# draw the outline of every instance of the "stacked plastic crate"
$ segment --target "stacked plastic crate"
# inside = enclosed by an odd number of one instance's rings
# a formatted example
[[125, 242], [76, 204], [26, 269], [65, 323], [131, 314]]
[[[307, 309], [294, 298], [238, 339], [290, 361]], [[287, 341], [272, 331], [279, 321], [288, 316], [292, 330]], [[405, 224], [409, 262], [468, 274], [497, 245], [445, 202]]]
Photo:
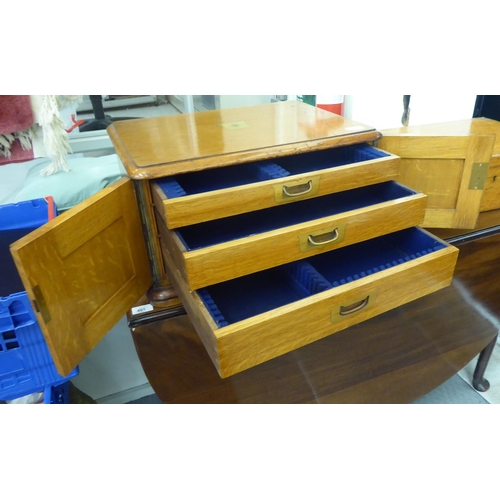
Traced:
[[14, 402], [33, 394], [39, 395], [40, 402], [47, 404], [59, 404], [69, 403], [69, 380], [78, 374], [78, 367], [67, 377], [62, 377], [58, 374], [37, 320], [9, 251], [10, 244], [55, 217], [57, 213], [53, 198], [46, 198], [0, 206], [0, 261], [1, 265], [0, 278], [0, 401]]

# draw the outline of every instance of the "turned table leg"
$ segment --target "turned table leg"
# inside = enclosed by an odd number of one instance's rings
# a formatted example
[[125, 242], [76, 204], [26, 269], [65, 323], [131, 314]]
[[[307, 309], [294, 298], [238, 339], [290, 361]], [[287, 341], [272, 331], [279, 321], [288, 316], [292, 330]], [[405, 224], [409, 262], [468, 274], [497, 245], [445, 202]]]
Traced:
[[484, 392], [490, 388], [490, 384], [488, 380], [484, 378], [484, 374], [490, 359], [492, 353], [497, 341], [498, 335], [481, 351], [479, 356], [477, 364], [473, 376], [473, 380], [472, 385], [477, 391]]

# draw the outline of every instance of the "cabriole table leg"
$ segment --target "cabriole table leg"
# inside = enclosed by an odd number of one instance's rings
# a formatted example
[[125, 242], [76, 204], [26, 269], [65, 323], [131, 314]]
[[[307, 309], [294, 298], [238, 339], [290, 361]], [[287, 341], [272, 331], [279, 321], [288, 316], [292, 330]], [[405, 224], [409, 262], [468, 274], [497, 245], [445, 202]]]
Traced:
[[497, 340], [498, 334], [481, 352], [479, 356], [477, 364], [473, 376], [473, 386], [477, 391], [484, 392], [490, 388], [490, 384], [488, 380], [484, 378], [484, 374], [486, 369]]

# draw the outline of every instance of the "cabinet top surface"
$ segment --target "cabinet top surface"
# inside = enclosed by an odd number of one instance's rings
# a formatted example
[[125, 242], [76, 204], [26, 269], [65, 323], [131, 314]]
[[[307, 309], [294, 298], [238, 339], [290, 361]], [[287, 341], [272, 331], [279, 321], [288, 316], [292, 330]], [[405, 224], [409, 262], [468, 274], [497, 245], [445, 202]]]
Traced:
[[269, 104], [116, 122], [108, 128], [108, 132], [119, 156], [132, 179], [147, 179], [215, 167], [282, 156], [342, 145], [377, 140], [381, 135], [373, 128], [298, 101], [288, 101]]
[[380, 131], [384, 137], [393, 137], [391, 136], [403, 137], [407, 136], [414, 137], [444, 136], [449, 137], [457, 136], [482, 135], [496, 135], [497, 137], [494, 148], [493, 155], [500, 155], [500, 121], [484, 118], [474, 118], [441, 123], [402, 127]]

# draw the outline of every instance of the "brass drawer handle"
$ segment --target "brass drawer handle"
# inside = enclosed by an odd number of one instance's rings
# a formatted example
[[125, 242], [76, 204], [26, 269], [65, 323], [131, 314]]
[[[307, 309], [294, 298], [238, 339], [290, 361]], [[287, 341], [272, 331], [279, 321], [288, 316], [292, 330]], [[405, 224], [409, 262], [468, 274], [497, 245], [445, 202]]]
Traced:
[[[331, 232], [326, 233], [323, 235], [316, 236], [310, 235], [308, 237], [308, 243], [312, 246], [320, 246], [328, 244], [333, 242], [337, 240], [339, 236], [339, 232], [337, 227]], [[325, 236], [331, 234], [332, 234], [332, 238], [324, 239]]]
[[368, 295], [367, 297], [362, 300], [348, 306], [340, 306], [340, 310], [339, 312], [340, 316], [346, 316], [357, 312], [360, 311], [365, 308], [368, 304], [370, 296]]
[[335, 322], [343, 320], [362, 311], [365, 311], [370, 308], [374, 307], [374, 305], [378, 296], [378, 292], [375, 289], [363, 298], [354, 302], [349, 305], [345, 306], [337, 306], [331, 309], [331, 321]]
[[313, 186], [313, 182], [314, 181], [310, 180], [305, 184], [294, 186], [287, 186], [283, 185], [282, 189], [285, 196], [291, 197], [295, 197], [302, 196], [312, 191]]
[[305, 198], [313, 197], [318, 195], [319, 191], [321, 175], [309, 175], [308, 177], [296, 179], [288, 179], [272, 185], [273, 190], [276, 203], [292, 203], [300, 199]]
[[339, 245], [344, 240], [346, 231], [347, 223], [343, 223], [324, 227], [315, 231], [310, 231], [298, 235], [299, 243], [301, 252], [319, 252], [326, 251], [330, 245], [335, 246]]

